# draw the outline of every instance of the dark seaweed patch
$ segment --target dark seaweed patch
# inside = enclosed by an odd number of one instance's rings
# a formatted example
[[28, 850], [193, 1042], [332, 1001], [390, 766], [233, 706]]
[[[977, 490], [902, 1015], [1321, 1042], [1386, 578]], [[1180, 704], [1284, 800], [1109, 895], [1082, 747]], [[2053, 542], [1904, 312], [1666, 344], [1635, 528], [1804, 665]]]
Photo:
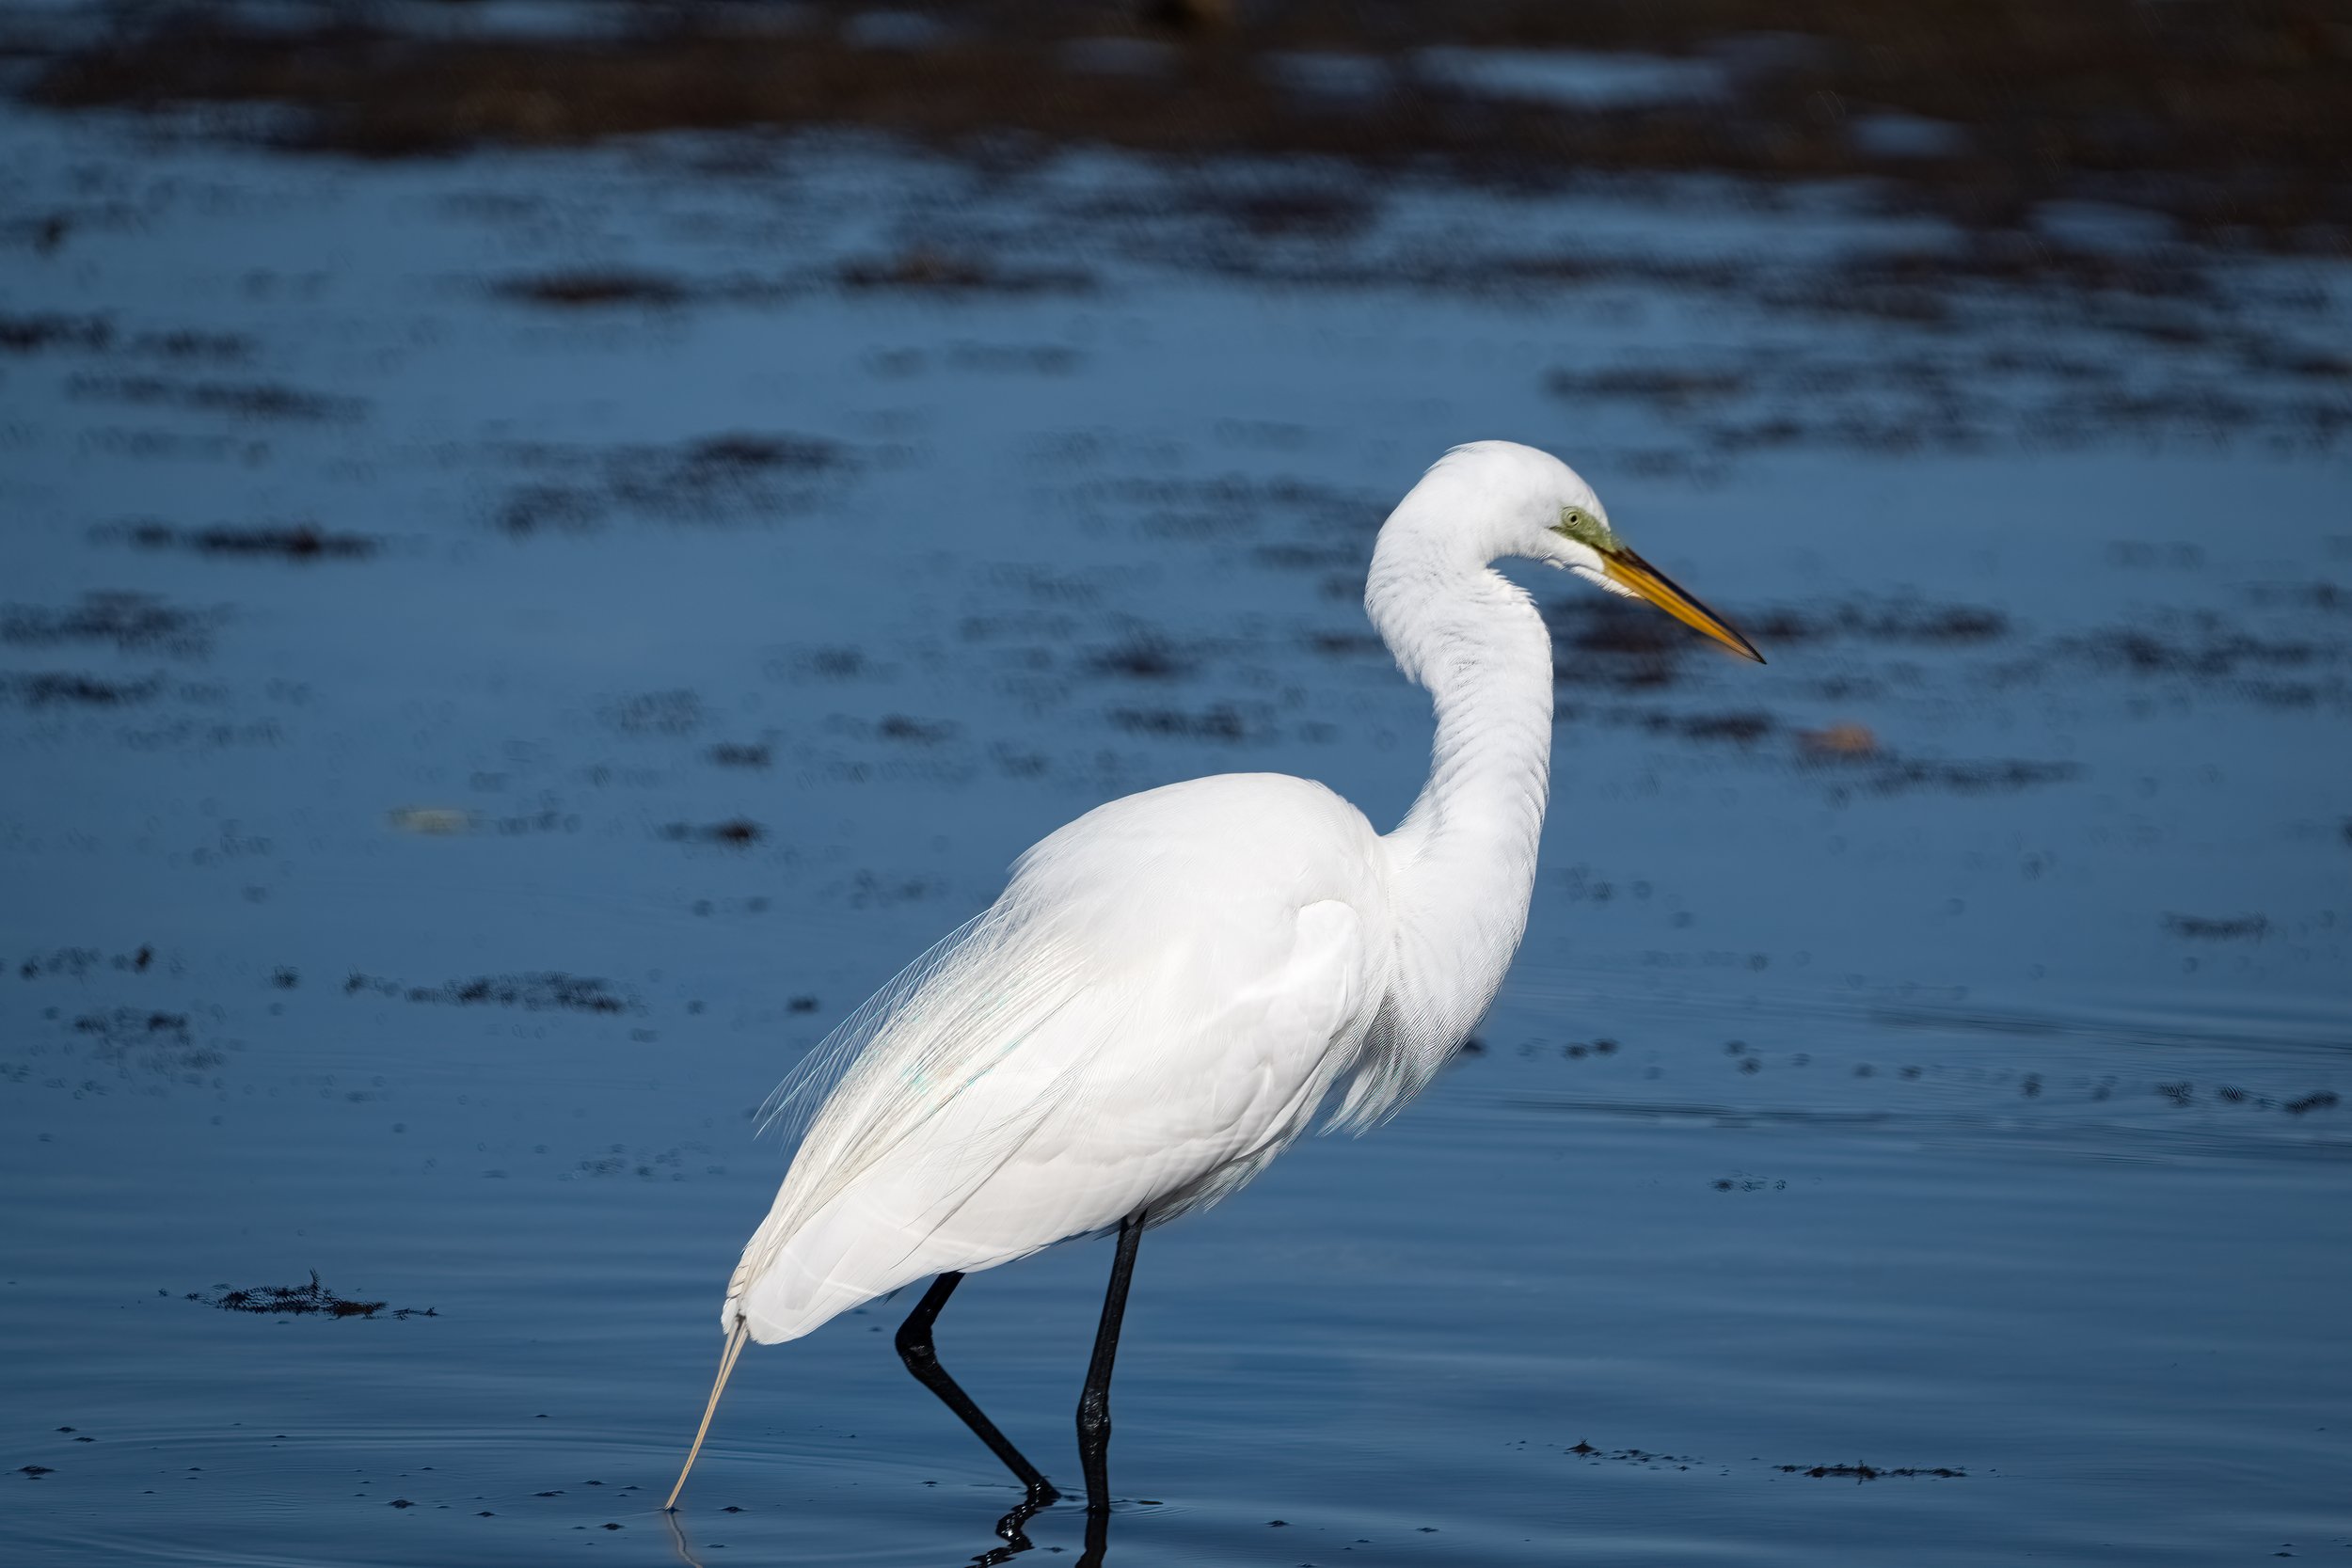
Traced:
[[105, 349], [113, 340], [113, 326], [103, 316], [40, 313], [0, 315], [0, 353], [29, 354], [56, 347], [95, 352]]
[[827, 470], [848, 466], [847, 452], [839, 444], [822, 439], [790, 435], [735, 432], [700, 439], [688, 445], [683, 455], [684, 465], [699, 468], [790, 469], [803, 471]]
[[225, 363], [242, 362], [252, 357], [255, 346], [253, 340], [242, 334], [187, 329], [143, 331], [127, 344], [132, 352], [167, 359]]
[[1694, 406], [1739, 396], [1748, 388], [1751, 377], [1743, 371], [1650, 366], [1630, 366], [1585, 372], [1554, 371], [1546, 378], [1546, 388], [1553, 395], [1573, 402], [1595, 398], [1643, 403], [1665, 413], [1681, 413]]
[[1607, 1462], [1655, 1466], [1671, 1465], [1679, 1469], [1685, 1469], [1697, 1461], [1691, 1456], [1680, 1456], [1631, 1448], [1605, 1450], [1581, 1438], [1578, 1443], [1567, 1448], [1566, 1453], [1596, 1463]]
[[2269, 928], [2268, 918], [2260, 914], [2233, 917], [2202, 917], [2167, 913], [2162, 921], [2166, 929], [2175, 935], [2195, 940], [2219, 941], [2237, 940], [2262, 940]]
[[86, 375], [74, 377], [67, 386], [72, 395], [152, 406], [166, 406], [256, 419], [304, 421], [347, 420], [359, 417], [366, 407], [363, 399], [310, 392], [278, 384], [178, 380], [150, 375], [106, 377]]
[[1131, 734], [1233, 743], [1248, 739], [1248, 727], [1239, 711], [1230, 704], [1217, 704], [1204, 710], [1193, 711], [1171, 708], [1113, 708], [1107, 717], [1115, 726]]
[[1747, 747], [1773, 732], [1778, 725], [1770, 714], [1752, 711], [1682, 716], [1650, 715], [1645, 722], [1653, 732], [1668, 733], [1693, 740], [1729, 742]]
[[1904, 1478], [1924, 1477], [1947, 1479], [1963, 1479], [1968, 1472], [1959, 1468], [1945, 1466], [1924, 1467], [1884, 1467], [1860, 1464], [1811, 1465], [1780, 1465], [1775, 1467], [1784, 1473], [1798, 1474], [1819, 1479], [1851, 1478], [1859, 1482], [1884, 1478]]
[[224, 1052], [196, 1040], [188, 1014], [144, 1008], [118, 1007], [78, 1015], [71, 1024], [74, 1038], [88, 1051], [90, 1059], [127, 1076], [136, 1071], [200, 1083], [201, 1075], [226, 1064]]
[[578, 270], [505, 280], [498, 285], [495, 292], [507, 298], [535, 305], [563, 308], [673, 307], [685, 303], [691, 294], [687, 286], [667, 276], [617, 270]]
[[608, 491], [621, 503], [651, 515], [703, 518], [783, 508], [785, 499], [767, 483], [771, 475], [819, 475], [847, 468], [848, 453], [839, 444], [818, 438], [779, 434], [730, 433], [663, 449], [633, 449], [613, 454], [606, 465]]
[[766, 830], [751, 819], [737, 817], [711, 824], [671, 823], [661, 829], [661, 836], [675, 842], [696, 842], [716, 844], [733, 847], [749, 847], [766, 836]]
[[555, 1010], [613, 1015], [640, 1010], [634, 1000], [611, 989], [605, 980], [556, 972], [539, 972], [453, 981], [438, 987], [413, 987], [355, 972], [343, 983], [344, 995], [370, 993], [414, 1003], [516, 1007], [531, 1011]]
[[2066, 643], [2067, 649], [2101, 668], [2137, 676], [2190, 676], [2210, 680], [2308, 670], [2340, 661], [2341, 650], [2310, 641], [2260, 637], [2233, 626], [2211, 611], [2159, 613], [2145, 623], [2104, 629]]
[[1307, 645], [1318, 653], [1332, 657], [1346, 657], [1363, 656], [1387, 656], [1386, 642], [1375, 633], [1368, 631], [1317, 631], [1307, 634], [1304, 640]]
[[240, 526], [223, 524], [197, 529], [178, 529], [153, 520], [119, 525], [102, 531], [105, 536], [119, 537], [141, 549], [183, 549], [201, 555], [236, 559], [274, 558], [301, 563], [327, 560], [364, 560], [376, 554], [381, 541], [366, 534], [330, 531], [312, 523]]
[[905, 715], [894, 714], [886, 716], [876, 724], [875, 733], [880, 738], [925, 745], [937, 744], [952, 738], [959, 727], [951, 721], [923, 721]]
[[803, 648], [772, 662], [769, 668], [771, 673], [795, 679], [811, 678], [831, 682], [850, 681], [875, 673], [877, 667], [861, 648], [836, 645]]
[[151, 967], [155, 955], [151, 946], [143, 944], [135, 951], [106, 956], [96, 949], [76, 947], [62, 948], [26, 958], [17, 968], [21, 979], [62, 978], [82, 979], [103, 968], [142, 974]]
[[826, 487], [857, 467], [849, 448], [825, 438], [778, 432], [730, 432], [667, 446], [626, 446], [594, 453], [539, 447], [521, 453], [532, 464], [590, 476], [533, 481], [511, 491], [498, 512], [497, 526], [512, 535], [590, 531], [617, 511], [665, 520], [723, 522], [755, 516], [787, 515], [811, 508], [828, 493]]
[[179, 657], [198, 657], [208, 651], [222, 611], [180, 609], [153, 596], [138, 593], [104, 592], [86, 594], [76, 606], [55, 610], [21, 605], [0, 606], [0, 641], [33, 646], [53, 646], [76, 643], [105, 643], [124, 652], [153, 652]]
[[523, 537], [548, 531], [574, 533], [586, 532], [600, 524], [608, 512], [604, 499], [595, 493], [565, 484], [540, 483], [521, 486], [512, 491], [501, 504], [497, 515], [497, 527], [513, 536]]
[[438, 1316], [437, 1308], [388, 1308], [388, 1302], [343, 1298], [325, 1287], [314, 1270], [304, 1286], [232, 1288], [225, 1284], [216, 1285], [211, 1293], [190, 1291], [183, 1298], [223, 1310], [274, 1316], [315, 1315], [333, 1319], [387, 1317], [394, 1319]]
[[154, 697], [163, 686], [160, 676], [137, 681], [114, 681], [84, 673], [49, 672], [12, 676], [0, 676], [0, 690], [8, 691], [25, 707], [37, 710], [56, 706], [118, 708], [146, 702]]
[[1197, 660], [1181, 652], [1164, 637], [1143, 636], [1129, 639], [1113, 646], [1091, 653], [1085, 657], [1084, 666], [1090, 673], [1145, 680], [1169, 680], [1190, 675], [1197, 668]]
[[98, 354], [118, 346], [135, 354], [167, 359], [235, 362], [251, 356], [252, 341], [239, 334], [180, 329], [144, 331], [123, 341], [109, 319], [103, 315], [40, 312], [24, 314], [0, 314], [0, 353], [31, 354], [55, 349]]

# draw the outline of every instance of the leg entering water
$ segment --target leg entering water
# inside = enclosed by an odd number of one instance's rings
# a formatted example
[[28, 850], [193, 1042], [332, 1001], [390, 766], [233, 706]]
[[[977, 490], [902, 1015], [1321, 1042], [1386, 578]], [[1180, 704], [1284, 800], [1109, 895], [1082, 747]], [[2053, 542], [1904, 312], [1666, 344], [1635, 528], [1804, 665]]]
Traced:
[[1107, 1287], [1096, 1340], [1077, 1411], [1076, 1422], [1089, 1513], [1089, 1558], [1100, 1552], [1091, 1525], [1108, 1513], [1107, 1449], [1111, 1427], [1108, 1394], [1134, 1263], [1145, 1219], [1141, 1211], [1120, 1222], [1111, 1278]]
[[940, 1274], [897, 1332], [896, 1346], [910, 1373], [939, 1398], [1029, 1491], [1024, 1508], [1007, 1518], [1025, 1520], [1029, 1513], [1057, 1500], [1059, 1495], [1043, 1475], [1020, 1452], [942, 1367], [932, 1342], [932, 1325], [963, 1275], [956, 1272]]

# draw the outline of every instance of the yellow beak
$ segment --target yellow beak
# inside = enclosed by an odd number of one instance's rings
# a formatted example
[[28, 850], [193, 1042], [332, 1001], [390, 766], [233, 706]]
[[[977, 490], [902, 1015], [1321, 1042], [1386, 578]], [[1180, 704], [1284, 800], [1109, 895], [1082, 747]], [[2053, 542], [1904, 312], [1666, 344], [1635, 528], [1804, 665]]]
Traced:
[[1660, 608], [1671, 615], [1740, 655], [1760, 664], [1766, 661], [1749, 641], [1720, 617], [1629, 549], [1620, 548], [1604, 556], [1604, 569], [1610, 579]]

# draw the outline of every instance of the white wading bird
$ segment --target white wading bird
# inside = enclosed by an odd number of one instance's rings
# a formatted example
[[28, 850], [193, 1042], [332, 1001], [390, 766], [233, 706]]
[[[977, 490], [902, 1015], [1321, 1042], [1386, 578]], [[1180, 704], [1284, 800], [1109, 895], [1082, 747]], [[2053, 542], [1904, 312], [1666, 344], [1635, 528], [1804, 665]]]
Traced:
[[931, 1324], [962, 1275], [1115, 1227], [1117, 1254], [1076, 1417], [1090, 1516], [1107, 1510], [1108, 1386], [1133, 1264], [1141, 1232], [1232, 1193], [1306, 1130], [1329, 1093], [1342, 1093], [1332, 1124], [1360, 1130], [1388, 1117], [1426, 1085], [1490, 1006], [1525, 928], [1547, 797], [1554, 680], [1549, 636], [1530, 595], [1489, 567], [1502, 556], [1545, 561], [1609, 592], [1645, 599], [1751, 659], [1762, 659], [1743, 637], [1626, 547], [1589, 485], [1549, 454], [1508, 442], [1454, 448], [1406, 496], [1378, 532], [1365, 608], [1403, 673], [1432, 693], [1437, 728], [1430, 779], [1402, 823], [1385, 836], [1325, 784], [1279, 774], [1219, 775], [1152, 789], [1095, 808], [1028, 850], [996, 904], [930, 951], [850, 1018], [778, 1092], [804, 1103], [824, 1090], [773, 1203], [732, 1273], [721, 1315], [725, 1352], [686, 1467], [691, 1468], [742, 1344], [795, 1339], [856, 1306], [935, 1275], [897, 1338], [903, 1360], [1028, 1487], [1031, 1509], [1055, 1499], [1053, 1489], [945, 1372], [931, 1347]]

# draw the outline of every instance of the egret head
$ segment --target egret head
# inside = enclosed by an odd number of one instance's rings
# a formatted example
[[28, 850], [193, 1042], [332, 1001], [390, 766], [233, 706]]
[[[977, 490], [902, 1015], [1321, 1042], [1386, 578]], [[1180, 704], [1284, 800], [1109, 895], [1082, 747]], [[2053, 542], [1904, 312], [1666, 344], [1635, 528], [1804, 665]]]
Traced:
[[1760, 663], [1763, 656], [1724, 620], [1641, 558], [1616, 532], [1603, 505], [1589, 484], [1565, 464], [1536, 449], [1507, 442], [1479, 442], [1453, 449], [1438, 468], [1452, 467], [1480, 490], [1499, 535], [1484, 542], [1493, 554], [1527, 557], [1570, 571], [1597, 587], [1619, 595], [1645, 600], [1733, 651]]

